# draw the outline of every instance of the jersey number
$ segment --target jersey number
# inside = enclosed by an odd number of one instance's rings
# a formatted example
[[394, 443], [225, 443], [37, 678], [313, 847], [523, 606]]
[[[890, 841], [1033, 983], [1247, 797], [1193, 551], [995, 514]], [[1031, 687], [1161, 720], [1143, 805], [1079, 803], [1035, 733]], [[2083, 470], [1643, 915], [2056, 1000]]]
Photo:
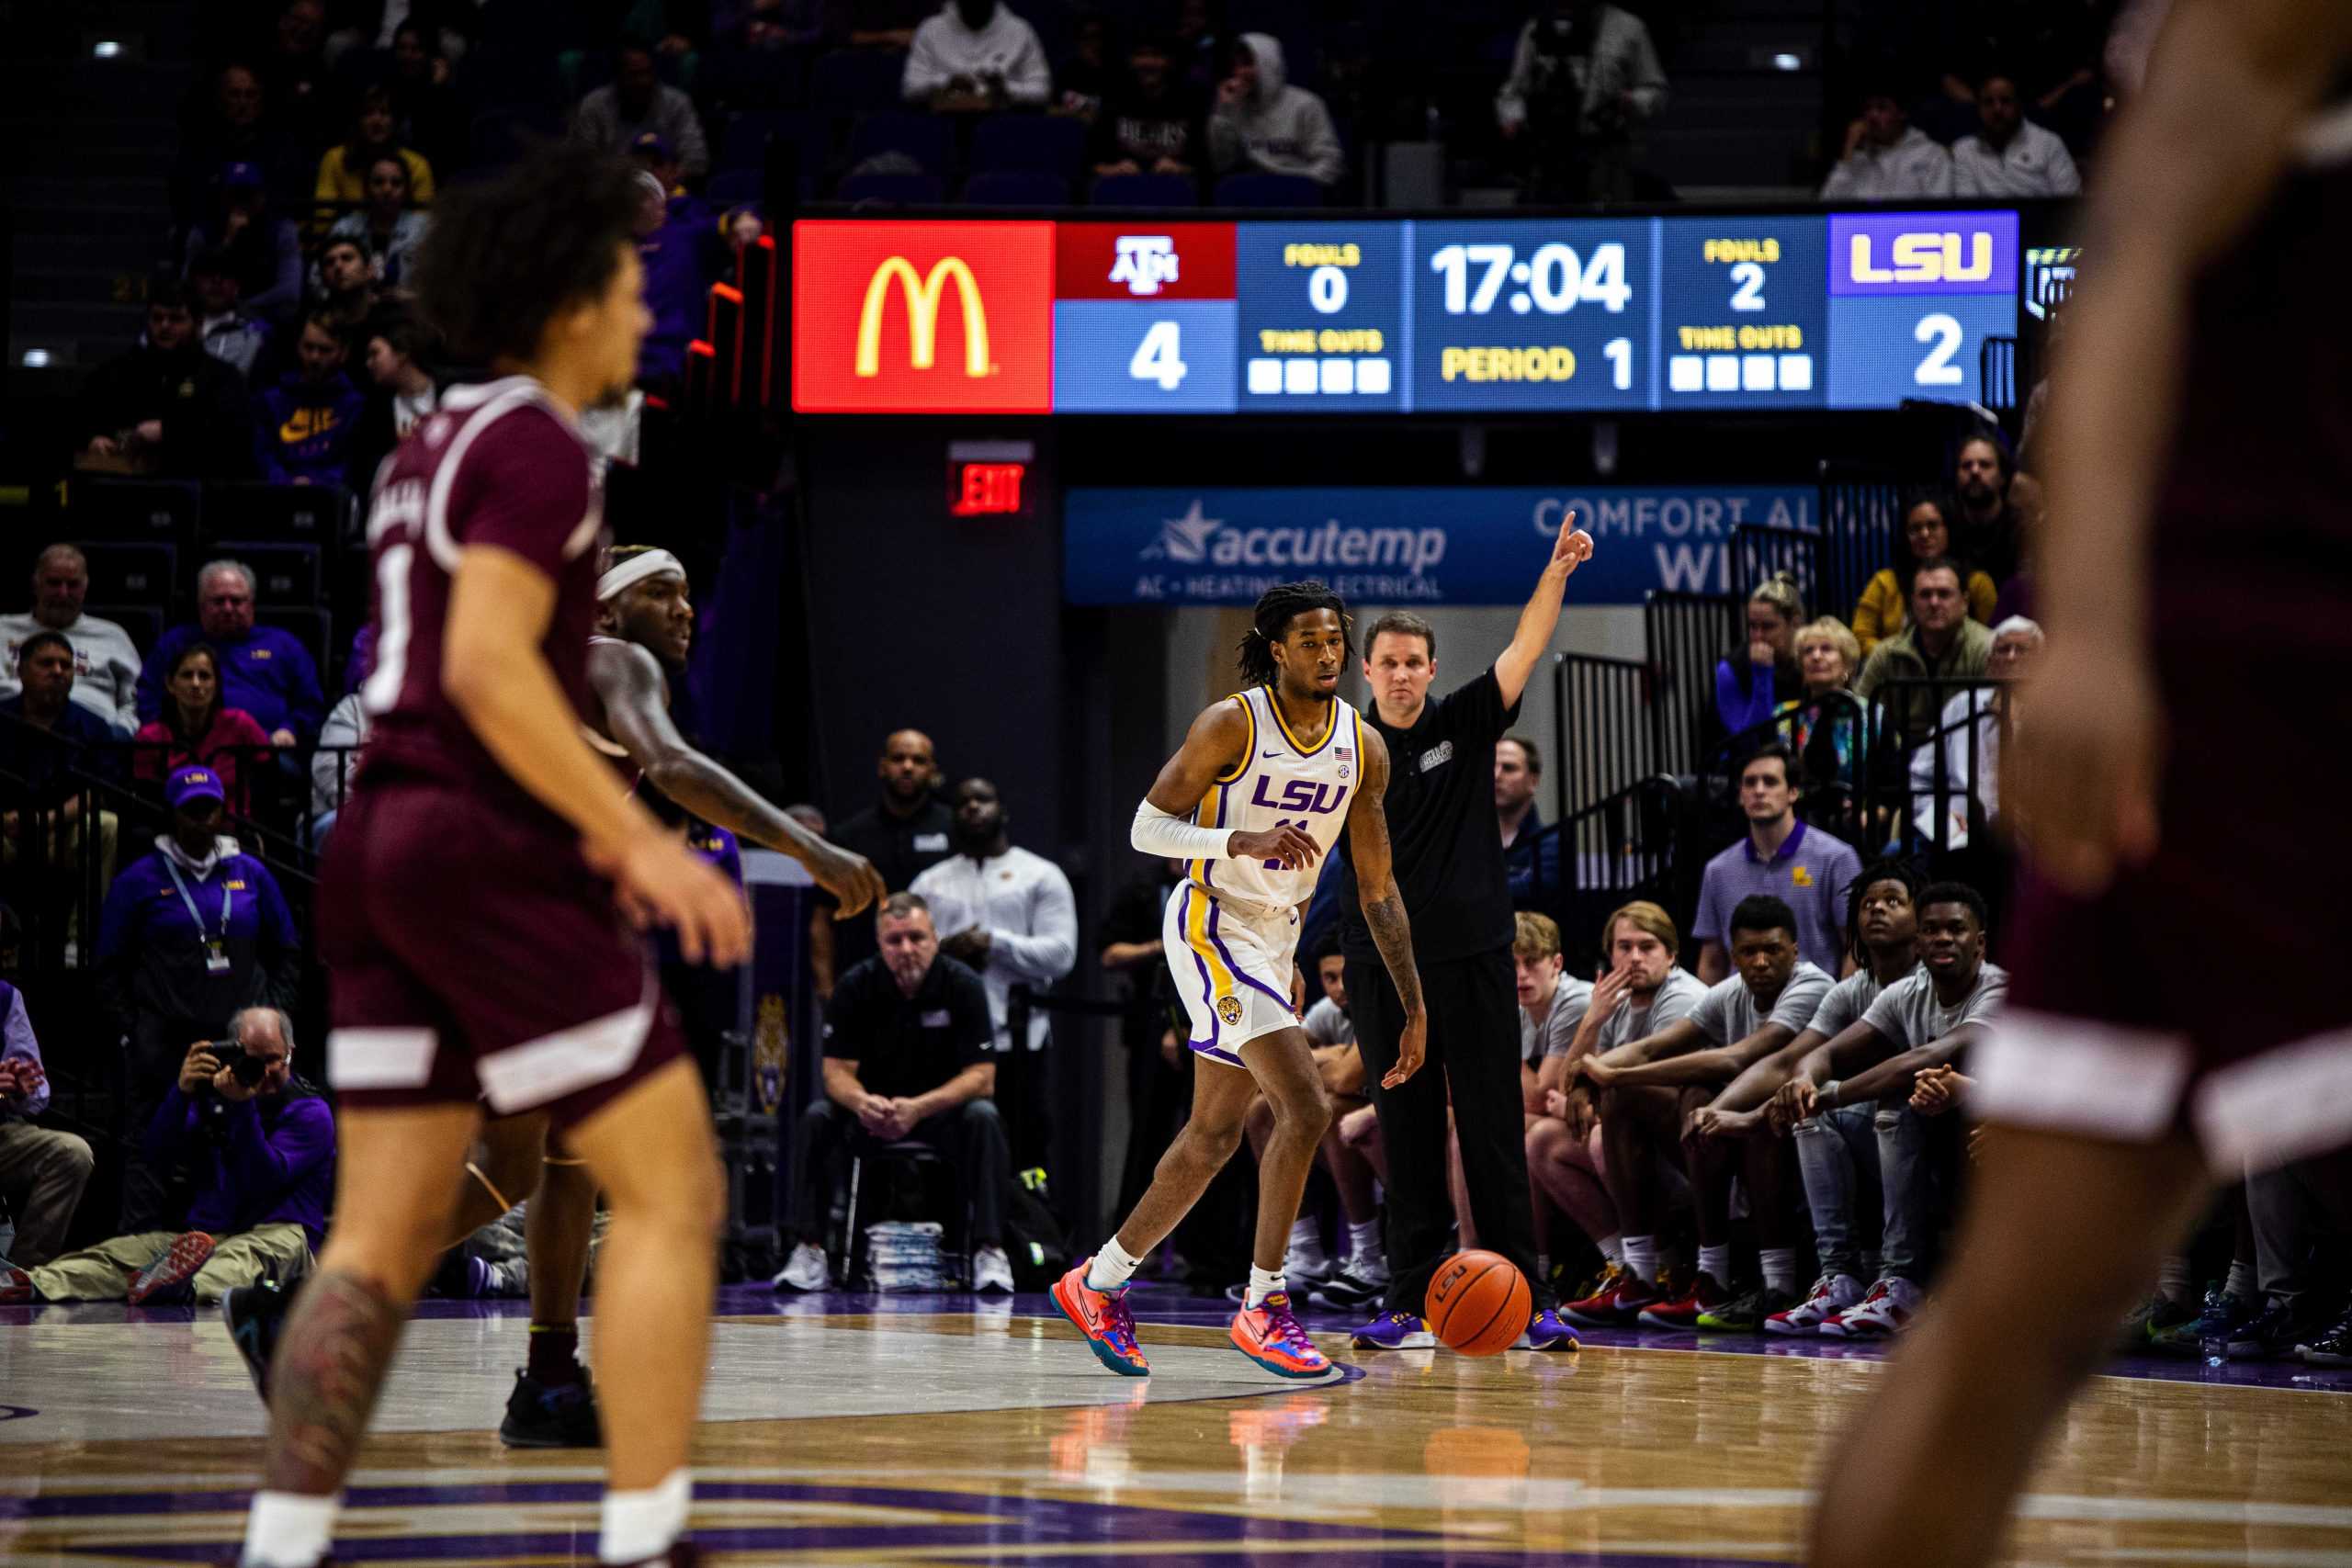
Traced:
[[[1296, 820], [1278, 819], [1272, 826], [1274, 830], [1291, 827], [1305, 834], [1310, 831], [1311, 824], [1307, 819], [1302, 818]], [[1267, 870], [1283, 870], [1283, 863], [1277, 859], [1270, 859], [1263, 863]]]
[[374, 667], [362, 690], [363, 705], [371, 716], [383, 715], [398, 702], [403, 685], [412, 626], [409, 601], [410, 570], [414, 554], [413, 545], [401, 542], [383, 548], [377, 561], [379, 626]]

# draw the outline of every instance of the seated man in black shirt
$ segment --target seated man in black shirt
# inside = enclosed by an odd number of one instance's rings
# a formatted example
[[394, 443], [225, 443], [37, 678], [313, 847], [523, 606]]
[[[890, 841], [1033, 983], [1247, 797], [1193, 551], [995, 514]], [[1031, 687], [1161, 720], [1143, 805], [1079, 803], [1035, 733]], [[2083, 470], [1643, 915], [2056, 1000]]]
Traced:
[[1001, 1200], [1011, 1167], [1008, 1145], [992, 1098], [996, 1067], [988, 1056], [994, 1032], [986, 990], [976, 971], [942, 955], [929, 907], [920, 896], [899, 891], [882, 903], [876, 920], [880, 952], [839, 977], [826, 1013], [824, 1096], [805, 1111], [798, 1129], [793, 1254], [774, 1282], [780, 1290], [821, 1291], [830, 1281], [820, 1239], [840, 1156], [909, 1140], [928, 1144], [954, 1167], [971, 1204], [971, 1284], [976, 1292], [1010, 1293], [1013, 1287], [1009, 1258], [1001, 1247]]

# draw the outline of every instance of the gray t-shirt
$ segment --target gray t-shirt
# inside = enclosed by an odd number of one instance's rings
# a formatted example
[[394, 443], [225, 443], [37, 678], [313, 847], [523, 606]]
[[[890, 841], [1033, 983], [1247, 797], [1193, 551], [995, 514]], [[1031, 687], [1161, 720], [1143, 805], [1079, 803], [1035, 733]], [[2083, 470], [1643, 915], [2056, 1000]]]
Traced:
[[1678, 966], [1671, 968], [1646, 1009], [1637, 1014], [1632, 996], [1622, 998], [1610, 1018], [1600, 1025], [1593, 1048], [1597, 1055], [1657, 1032], [1669, 1024], [1692, 1013], [1709, 988], [1691, 973]]
[[1519, 1012], [1522, 1062], [1536, 1064], [1546, 1056], [1566, 1055], [1575, 1032], [1589, 1009], [1593, 986], [1564, 971], [1557, 978], [1549, 1011], [1539, 1025], [1523, 1007]]
[[1747, 1038], [1767, 1023], [1781, 1024], [1794, 1033], [1807, 1027], [1831, 987], [1831, 976], [1814, 964], [1801, 959], [1768, 1015], [1759, 1019], [1756, 996], [1737, 973], [1711, 987], [1687, 1016], [1717, 1047]]
[[1988, 962], [1982, 965], [1974, 986], [1960, 1002], [1949, 1009], [1939, 1004], [1931, 976], [1923, 968], [1887, 987], [1870, 1007], [1864, 1016], [1870, 1026], [1901, 1050], [1913, 1049], [1946, 1036], [1966, 1023], [1984, 1021], [1998, 1011], [2005, 1002], [2008, 977], [2005, 970]]
[[[1884, 988], [1869, 967], [1864, 967], [1837, 983], [1826, 992], [1807, 1028], [1831, 1039], [1861, 1019]], [[1915, 964], [1912, 975], [1923, 972]]]
[[1313, 1047], [1356, 1044], [1356, 1035], [1351, 1018], [1327, 995], [1310, 1006], [1303, 1020], [1303, 1027]]

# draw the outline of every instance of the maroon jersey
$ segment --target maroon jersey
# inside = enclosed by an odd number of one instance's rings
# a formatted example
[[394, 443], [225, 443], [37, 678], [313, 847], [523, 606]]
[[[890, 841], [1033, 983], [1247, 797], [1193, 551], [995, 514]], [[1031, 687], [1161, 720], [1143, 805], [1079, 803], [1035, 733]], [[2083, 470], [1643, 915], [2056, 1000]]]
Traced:
[[514, 801], [530, 799], [483, 747], [442, 686], [444, 643], [454, 572], [465, 547], [488, 544], [513, 552], [543, 570], [557, 586], [556, 608], [540, 648], [575, 711], [585, 711], [587, 644], [596, 615], [595, 586], [602, 545], [602, 507], [594, 456], [569, 418], [537, 380], [520, 376], [455, 389], [384, 465], [376, 483], [368, 528], [374, 566], [375, 668], [361, 691], [372, 725], [365, 768], [369, 778], [422, 777]]

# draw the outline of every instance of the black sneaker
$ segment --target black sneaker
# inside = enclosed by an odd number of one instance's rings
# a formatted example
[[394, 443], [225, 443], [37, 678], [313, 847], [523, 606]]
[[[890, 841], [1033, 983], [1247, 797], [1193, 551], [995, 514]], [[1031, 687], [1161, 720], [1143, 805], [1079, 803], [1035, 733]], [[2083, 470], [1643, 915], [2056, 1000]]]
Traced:
[[1701, 1312], [1696, 1320], [1697, 1328], [1721, 1332], [1761, 1332], [1766, 1318], [1796, 1306], [1801, 1299], [1792, 1292], [1774, 1290], [1759, 1283], [1738, 1292], [1730, 1301]]
[[600, 1448], [603, 1441], [599, 1411], [594, 1390], [583, 1370], [572, 1384], [548, 1387], [520, 1371], [498, 1434], [503, 1444], [513, 1448]]
[[2348, 1309], [2334, 1325], [2297, 1346], [2296, 1354], [2307, 1364], [2335, 1367], [2352, 1366], [2352, 1309]]
[[1343, 1310], [1361, 1310], [1385, 1294], [1388, 1281], [1385, 1277], [1377, 1280], [1368, 1280], [1357, 1274], [1350, 1268], [1343, 1267], [1338, 1273], [1313, 1287], [1306, 1292], [1310, 1300], [1318, 1305]]
[[2299, 1340], [2312, 1328], [2312, 1317], [2309, 1310], [2275, 1299], [2267, 1303], [2259, 1313], [2233, 1331], [2226, 1339], [2208, 1343], [2204, 1348], [2210, 1356], [2217, 1343], [2226, 1359], [2277, 1359], [2292, 1358]]
[[265, 1404], [268, 1399], [268, 1371], [291, 1303], [292, 1293], [274, 1278], [266, 1278], [256, 1284], [233, 1288], [223, 1293], [219, 1307], [220, 1317]]

